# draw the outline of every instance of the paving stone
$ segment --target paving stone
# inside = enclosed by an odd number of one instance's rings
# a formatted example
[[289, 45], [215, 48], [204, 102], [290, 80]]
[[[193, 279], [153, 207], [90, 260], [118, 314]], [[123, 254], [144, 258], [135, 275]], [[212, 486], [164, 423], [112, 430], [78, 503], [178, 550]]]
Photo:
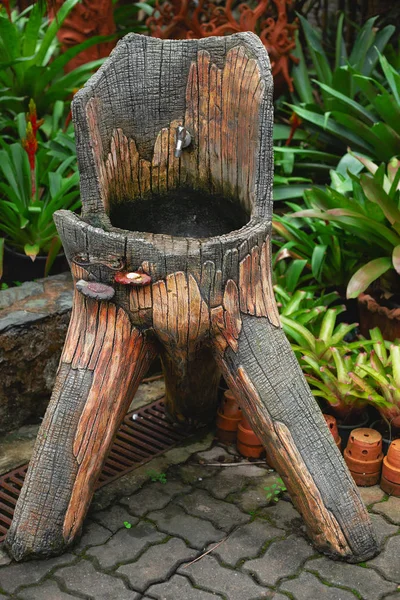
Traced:
[[178, 498], [175, 502], [184, 507], [189, 514], [211, 521], [215, 526], [228, 532], [234, 527], [250, 520], [250, 515], [243, 513], [233, 504], [219, 500], [217, 500], [204, 490], [194, 490], [191, 494]]
[[389, 520], [398, 525], [400, 525], [400, 499], [392, 496], [387, 501], [376, 504], [373, 508], [373, 512], [381, 514], [387, 517]]
[[261, 516], [266, 516], [278, 527], [291, 530], [291, 529], [304, 527], [304, 524], [300, 514], [298, 512], [293, 506], [291, 502], [281, 500], [277, 503], [256, 513]]
[[248, 559], [256, 557], [268, 540], [285, 535], [285, 531], [274, 527], [265, 521], [256, 519], [254, 521], [240, 527], [233, 532], [229, 536], [212, 554], [217, 556], [225, 563], [234, 566], [241, 559]]
[[218, 473], [217, 469], [213, 467], [209, 467], [202, 465], [194, 463], [184, 464], [177, 467], [176, 471], [183, 482], [187, 484], [192, 485], [197, 484], [209, 478], [213, 477]]
[[377, 485], [369, 487], [359, 487], [358, 490], [360, 494], [362, 499], [366, 506], [370, 506], [370, 505], [381, 501], [385, 494], [381, 488]]
[[90, 561], [86, 560], [82, 560], [77, 566], [63, 568], [56, 574], [70, 591], [88, 595], [96, 600], [139, 600], [141, 595], [134, 591], [128, 590], [123, 582], [120, 578], [114, 577], [96, 570]]
[[110, 538], [112, 534], [110, 530], [92, 521], [86, 521], [83, 528], [83, 532], [82, 536], [78, 542], [74, 547], [73, 550], [75, 553], [79, 553], [83, 551], [86, 547], [96, 546], [100, 545], [104, 543]]
[[306, 564], [306, 569], [317, 573], [325, 580], [334, 585], [338, 585], [349, 588], [358, 592], [364, 600], [376, 600], [386, 593], [393, 592], [397, 586], [386, 581], [374, 570], [354, 565], [342, 563], [330, 560], [326, 556], [316, 560], [310, 561]]
[[209, 522], [186, 514], [180, 507], [175, 504], [171, 504], [161, 511], [156, 511], [148, 514], [148, 518], [156, 522], [159, 529], [172, 535], [176, 535], [188, 541], [191, 546], [200, 550], [204, 548], [206, 544], [214, 541], [218, 541], [224, 536], [224, 532], [218, 530]]
[[229, 497], [229, 499], [240, 507], [242, 511], [247, 513], [254, 512], [261, 508], [268, 506], [270, 502], [266, 497], [266, 492], [262, 486], [255, 488], [248, 488]]
[[165, 507], [170, 501], [176, 495], [190, 491], [190, 487], [183, 484], [179, 481], [172, 480], [164, 484], [157, 482], [148, 484], [138, 492], [131, 496], [122, 498], [120, 502], [128, 507], [129, 511], [138, 516], [142, 516], [150, 511], [159, 510]]
[[268, 548], [263, 557], [248, 561], [243, 565], [243, 569], [256, 574], [262, 584], [271, 585], [275, 585], [280, 578], [295, 574], [297, 570], [304, 561], [315, 553], [312, 547], [303, 538], [293, 535], [282, 541], [273, 542]]
[[356, 596], [352, 592], [325, 585], [318, 580], [319, 579], [310, 573], [302, 572], [298, 578], [283, 582], [280, 588], [284, 591], [291, 593], [296, 600], [312, 600], [316, 599], [321, 600], [355, 600]]
[[161, 580], [166, 579], [175, 571], [182, 562], [188, 562], [195, 558], [197, 554], [195, 550], [188, 548], [184, 542], [177, 538], [172, 538], [167, 543], [158, 545], [151, 546], [136, 562], [119, 567], [117, 572], [128, 577], [130, 583], [133, 588], [138, 590], [143, 591], [150, 585]]
[[370, 517], [378, 540], [378, 542], [381, 547], [387, 538], [389, 536], [397, 533], [399, 530], [398, 526], [387, 522], [381, 515], [370, 513]]
[[198, 453], [196, 456], [199, 461], [203, 461], [205, 463], [216, 463], [220, 462], [221, 463], [228, 462], [226, 463], [232, 462], [232, 455], [228, 452], [226, 448], [217, 445], [205, 451]]
[[37, 560], [24, 563], [13, 563], [7, 566], [0, 568], [0, 587], [7, 592], [13, 592], [22, 585], [28, 585], [37, 583], [51, 571], [56, 567], [65, 565], [77, 560], [77, 557], [69, 553], [58, 557], [47, 560]]
[[18, 597], [22, 600], [76, 600], [77, 596], [73, 596], [66, 592], [61, 591], [56, 582], [52, 580], [46, 580], [43, 584], [38, 586], [27, 588], [22, 591], [18, 592]]
[[158, 532], [154, 525], [144, 522], [140, 522], [139, 524], [129, 529], [124, 528], [118, 531], [108, 542], [101, 546], [89, 550], [87, 554], [97, 559], [102, 568], [109, 568], [123, 562], [133, 561], [139, 553], [140, 553], [150, 544], [162, 541], [166, 537], [165, 534]]
[[10, 564], [12, 560], [5, 550], [0, 547], [0, 567], [3, 566]]
[[400, 535], [398, 535], [389, 539], [386, 543], [384, 550], [375, 558], [367, 562], [367, 564], [378, 568], [381, 573], [389, 580], [400, 584]]
[[213, 495], [219, 499], [224, 499], [229, 494], [240, 491], [255, 478], [264, 477], [269, 473], [266, 469], [253, 465], [249, 464], [241, 466], [222, 468], [220, 470], [213, 478], [207, 479], [203, 482], [201, 487], [205, 488]]
[[124, 522], [128, 522], [134, 525], [138, 522], [138, 519], [127, 512], [126, 508], [117, 504], [110, 508], [103, 511], [99, 511], [92, 514], [91, 517], [97, 522], [109, 530], [114, 533], [120, 529], [124, 528]]
[[229, 600], [258, 600], [268, 598], [269, 591], [255, 583], [249, 575], [238, 571], [222, 567], [215, 558], [208, 555], [186, 568], [180, 567], [179, 573], [189, 576], [196, 586], [214, 591], [223, 595]]
[[151, 586], [147, 591], [148, 596], [144, 597], [142, 600], [149, 598], [160, 600], [215, 600], [221, 596], [213, 593], [200, 590], [192, 587], [188, 579], [180, 575], [174, 575], [169, 581]]

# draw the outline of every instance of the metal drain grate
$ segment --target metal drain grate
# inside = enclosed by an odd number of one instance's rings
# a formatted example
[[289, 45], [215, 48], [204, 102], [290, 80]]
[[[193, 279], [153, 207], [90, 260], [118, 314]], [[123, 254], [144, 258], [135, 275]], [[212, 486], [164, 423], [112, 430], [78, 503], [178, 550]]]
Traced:
[[[101, 487], [144, 464], [153, 458], [171, 448], [191, 435], [173, 426], [166, 420], [163, 400], [159, 400], [136, 411], [128, 413], [122, 423], [96, 485], [96, 489]], [[11, 523], [16, 503], [24, 481], [28, 466], [27, 464], [0, 477], [0, 542], [3, 541]]]

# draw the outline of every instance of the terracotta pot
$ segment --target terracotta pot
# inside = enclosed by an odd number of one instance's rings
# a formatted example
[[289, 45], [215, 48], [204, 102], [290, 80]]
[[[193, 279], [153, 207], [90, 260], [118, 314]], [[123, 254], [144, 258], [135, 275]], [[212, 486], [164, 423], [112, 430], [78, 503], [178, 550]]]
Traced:
[[230, 444], [236, 442], [238, 426], [242, 418], [242, 412], [238, 403], [232, 393], [228, 390], [224, 392], [224, 394], [220, 408], [217, 413], [216, 425], [217, 429], [216, 436], [221, 442]]
[[373, 297], [368, 294], [363, 293], [358, 296], [358, 302], [360, 317], [360, 331], [365, 337], [369, 338], [369, 330], [375, 327], [379, 327], [385, 340], [393, 341], [400, 336], [400, 308], [392, 309], [380, 305]]
[[360, 428], [352, 431], [346, 448], [344, 452], [345, 461], [357, 485], [365, 487], [375, 485], [379, 480], [383, 458], [382, 447], [382, 437], [380, 433], [375, 430], [368, 428]]
[[366, 427], [369, 421], [369, 414], [365, 411], [360, 414], [354, 414], [354, 413], [350, 415], [348, 421], [342, 420], [337, 419], [337, 425], [338, 431], [342, 441], [342, 447], [346, 447], [347, 445], [350, 434], [354, 429]]
[[325, 420], [330, 431], [339, 450], [341, 450], [341, 438], [338, 431], [337, 425], [336, 418], [331, 415], [323, 414]]
[[265, 450], [261, 442], [252, 429], [247, 419], [244, 416], [238, 426], [237, 437], [237, 448], [240, 454], [245, 457], [252, 458], [259, 458], [265, 451]]
[[382, 471], [381, 488], [387, 493], [396, 496], [400, 496], [400, 438], [392, 442], [389, 448], [387, 456], [384, 458]]

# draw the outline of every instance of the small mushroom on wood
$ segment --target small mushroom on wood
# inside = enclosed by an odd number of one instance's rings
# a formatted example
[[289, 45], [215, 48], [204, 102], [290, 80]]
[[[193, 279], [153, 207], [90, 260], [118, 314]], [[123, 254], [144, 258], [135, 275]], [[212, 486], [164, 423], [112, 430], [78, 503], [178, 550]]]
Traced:
[[120, 284], [126, 285], [139, 286], [143, 286], [147, 285], [151, 283], [151, 277], [143, 272], [128, 272], [118, 272], [115, 276], [115, 281]]
[[115, 294], [115, 290], [112, 287], [99, 282], [87, 281], [80, 279], [76, 284], [76, 288], [79, 292], [88, 297], [95, 300], [100, 300], [107, 301], [113, 298]]

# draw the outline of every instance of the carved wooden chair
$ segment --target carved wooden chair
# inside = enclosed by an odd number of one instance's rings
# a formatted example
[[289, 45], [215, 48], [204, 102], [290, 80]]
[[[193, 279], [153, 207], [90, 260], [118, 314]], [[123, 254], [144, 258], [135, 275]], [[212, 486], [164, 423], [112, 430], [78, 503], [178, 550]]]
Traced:
[[17, 560], [33, 556], [48, 556], [62, 552], [79, 534], [102, 464], [139, 383], [156, 355], [161, 354], [166, 380], [167, 409], [171, 419], [193, 426], [211, 421], [216, 413], [217, 387], [221, 371], [283, 479], [317, 549], [348, 561], [362, 561], [376, 553], [376, 543], [368, 515], [281, 328], [272, 288], [270, 249], [273, 169], [272, 130], [273, 123], [272, 80], [267, 53], [255, 34], [241, 33], [229, 37], [167, 42], [137, 35], [126, 35], [100, 70], [75, 97], [73, 105], [83, 208], [81, 217], [62, 210], [54, 216], [73, 273], [76, 289], [72, 316], [52, 398], [39, 433], [31, 463], [7, 539], [8, 548]]

